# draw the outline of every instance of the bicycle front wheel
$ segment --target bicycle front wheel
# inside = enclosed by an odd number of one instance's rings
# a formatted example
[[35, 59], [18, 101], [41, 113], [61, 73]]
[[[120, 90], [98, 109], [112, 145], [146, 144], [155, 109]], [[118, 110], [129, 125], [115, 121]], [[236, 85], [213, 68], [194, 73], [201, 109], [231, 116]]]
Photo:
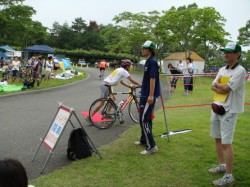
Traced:
[[139, 123], [139, 105], [138, 101], [136, 101], [133, 99], [132, 99], [129, 104], [128, 109], [129, 115], [131, 118], [135, 123]]
[[100, 129], [106, 129], [112, 126], [114, 123], [116, 119], [116, 110], [117, 108], [114, 102], [110, 99], [108, 99], [100, 98], [93, 102], [91, 106], [90, 105], [89, 113], [91, 124]]

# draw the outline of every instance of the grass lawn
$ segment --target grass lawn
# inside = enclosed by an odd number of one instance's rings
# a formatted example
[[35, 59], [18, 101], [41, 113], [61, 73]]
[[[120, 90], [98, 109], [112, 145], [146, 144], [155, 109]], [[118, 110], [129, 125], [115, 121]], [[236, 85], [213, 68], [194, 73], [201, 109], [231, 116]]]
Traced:
[[[139, 125], [133, 126], [127, 131], [116, 141], [108, 145], [100, 147], [99, 150], [103, 157], [102, 160], [95, 156], [74, 162], [70, 165], [45, 176], [43, 176], [29, 182], [37, 187], [82, 187], [86, 186], [115, 187], [126, 186], [143, 187], [147, 186], [152, 187], [164, 186], [169, 187], [202, 187], [211, 186], [211, 181], [220, 178], [224, 174], [209, 174], [207, 170], [212, 166], [218, 163], [215, 151], [214, 140], [209, 136], [210, 128], [210, 106], [199, 106], [201, 107], [178, 108], [167, 109], [166, 113], [168, 125], [170, 131], [188, 128], [193, 130], [187, 133], [175, 135], [170, 137], [170, 143], [166, 139], [159, 136], [166, 131], [162, 109], [157, 111], [156, 110], [153, 129], [159, 152], [151, 155], [140, 155], [139, 152], [143, 150], [143, 147], [138, 147], [134, 145], [134, 141], [138, 140], [140, 133]], [[250, 142], [249, 138], [250, 126], [249, 120], [250, 106], [245, 106], [245, 113], [239, 115], [234, 138], [235, 161], [234, 162], [234, 176], [236, 180], [236, 186], [250, 186]], [[176, 106], [192, 104], [206, 104], [212, 102], [213, 92], [209, 89], [213, 78], [195, 78], [194, 93], [186, 97], [183, 96], [183, 82], [179, 81], [175, 92], [164, 105], [166, 106]], [[250, 103], [250, 83], [246, 83], [246, 102]]]
[[[35, 83], [33, 88], [29, 89], [25, 89], [24, 91], [17, 91], [15, 92], [20, 92], [29, 91], [38, 90], [48, 88], [60, 86], [74, 82], [84, 79], [88, 76], [87, 75], [84, 71], [81, 71], [77, 70], [78, 72], [83, 73], [83, 76], [74, 76], [73, 78], [69, 79], [55, 79], [51, 78], [48, 82], [46, 81], [45, 83], [44, 79], [45, 78], [41, 79], [41, 82], [39, 88], [37, 88], [37, 83]], [[23, 82], [20, 80], [15, 80], [15, 81], [13, 84], [9, 79], [8, 83], [11, 84], [19, 85], [23, 85]], [[9, 94], [11, 92], [0, 92], [0, 96], [1, 95]], [[62, 70], [58, 70], [57, 74], [63, 73], [62, 72]], [[45, 73], [45, 71], [42, 72]], [[12, 91], [11, 93], [13, 93]]]

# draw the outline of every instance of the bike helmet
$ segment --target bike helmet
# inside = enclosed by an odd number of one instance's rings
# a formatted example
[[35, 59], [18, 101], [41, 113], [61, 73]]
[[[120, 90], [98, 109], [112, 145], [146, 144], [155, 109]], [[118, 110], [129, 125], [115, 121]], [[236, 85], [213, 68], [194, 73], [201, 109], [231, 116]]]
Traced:
[[121, 67], [125, 68], [129, 67], [132, 63], [130, 60], [126, 59], [125, 60], [121, 60]]

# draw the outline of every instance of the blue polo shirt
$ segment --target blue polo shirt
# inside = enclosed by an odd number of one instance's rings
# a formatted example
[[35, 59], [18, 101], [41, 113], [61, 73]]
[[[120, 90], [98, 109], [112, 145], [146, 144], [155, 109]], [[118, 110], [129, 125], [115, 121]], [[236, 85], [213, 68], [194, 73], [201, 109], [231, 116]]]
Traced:
[[155, 83], [154, 98], [156, 98], [160, 96], [160, 91], [159, 74], [159, 67], [156, 59], [152, 56], [146, 61], [144, 69], [144, 74], [142, 82], [141, 95], [142, 98], [148, 97], [150, 92], [150, 78], [155, 78]]

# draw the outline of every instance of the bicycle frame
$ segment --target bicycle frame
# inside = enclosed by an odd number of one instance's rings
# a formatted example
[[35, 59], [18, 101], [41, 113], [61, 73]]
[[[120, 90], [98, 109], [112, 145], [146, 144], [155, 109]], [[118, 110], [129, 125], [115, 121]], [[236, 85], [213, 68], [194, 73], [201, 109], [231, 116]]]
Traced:
[[133, 91], [129, 92], [117, 92], [109, 94], [111, 95], [115, 95], [128, 94], [127, 99], [126, 97], [126, 101], [125, 99], [124, 102], [120, 107], [121, 110], [124, 110], [125, 108], [131, 101], [132, 100], [134, 99], [136, 103], [137, 102], [138, 103], [136, 96], [133, 94]]
[[[139, 103], [137, 99], [136, 88], [135, 88], [128, 92], [112, 92], [111, 88], [110, 90], [110, 94], [108, 98], [100, 98], [94, 101], [91, 105], [89, 111], [90, 119], [92, 124], [96, 127], [101, 129], [105, 129], [108, 128], [113, 125], [117, 118], [120, 122], [120, 124], [124, 124], [123, 115], [123, 111], [126, 107], [128, 104], [128, 113], [130, 117], [135, 123], [139, 123], [139, 115], [136, 114], [139, 112]], [[118, 106], [115, 102], [114, 97], [115, 95], [119, 95], [122, 94], [126, 94], [128, 95], [121, 106]], [[97, 112], [99, 113], [101, 120], [102, 121], [92, 121], [92, 116], [94, 116]]]

